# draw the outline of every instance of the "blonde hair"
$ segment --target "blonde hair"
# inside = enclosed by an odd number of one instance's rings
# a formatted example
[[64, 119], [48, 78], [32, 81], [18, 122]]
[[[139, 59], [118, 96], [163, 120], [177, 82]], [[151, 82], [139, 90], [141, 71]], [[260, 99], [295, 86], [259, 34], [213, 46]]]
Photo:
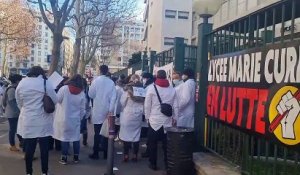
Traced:
[[133, 74], [130, 79], [130, 83], [131, 82], [135, 83], [140, 82], [140, 76], [136, 74]]

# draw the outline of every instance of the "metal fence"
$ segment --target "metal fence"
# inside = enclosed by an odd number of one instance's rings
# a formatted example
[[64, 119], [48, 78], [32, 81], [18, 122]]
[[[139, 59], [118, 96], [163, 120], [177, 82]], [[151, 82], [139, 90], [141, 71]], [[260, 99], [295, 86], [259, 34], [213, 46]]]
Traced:
[[[206, 148], [241, 168], [242, 174], [257, 175], [300, 175], [300, 161], [299, 148], [290, 148], [268, 139], [241, 131], [230, 127], [224, 124], [210, 118], [206, 118], [207, 122]], [[296, 32], [295, 19], [300, 17], [300, 0], [282, 0], [277, 3], [253, 13], [240, 19], [234, 21], [213, 31], [209, 36], [209, 51], [211, 56], [216, 56], [245, 50], [253, 48], [264, 47], [271, 44], [277, 43], [281, 43], [300, 40], [300, 32]]]

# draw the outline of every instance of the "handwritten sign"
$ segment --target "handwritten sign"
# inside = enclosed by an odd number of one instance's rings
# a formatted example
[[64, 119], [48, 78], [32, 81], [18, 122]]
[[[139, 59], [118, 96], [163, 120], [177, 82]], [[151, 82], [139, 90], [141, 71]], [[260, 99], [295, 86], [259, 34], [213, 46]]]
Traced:
[[144, 88], [138, 87], [133, 87], [133, 95], [139, 97], [145, 97], [146, 95], [146, 90]]
[[57, 72], [53, 72], [52, 74], [48, 79], [52, 84], [55, 89], [58, 85], [59, 85], [62, 80], [63, 82], [63, 77], [59, 74]]

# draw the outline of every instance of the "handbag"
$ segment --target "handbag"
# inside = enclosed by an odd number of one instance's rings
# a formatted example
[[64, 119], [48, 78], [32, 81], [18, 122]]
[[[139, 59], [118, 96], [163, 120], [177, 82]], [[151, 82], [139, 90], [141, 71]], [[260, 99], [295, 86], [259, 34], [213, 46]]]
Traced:
[[161, 109], [161, 113], [168, 117], [171, 117], [173, 114], [173, 109], [171, 105], [166, 103], [163, 103], [157, 89], [156, 85], [154, 85], [155, 90], [160, 103]]
[[50, 96], [47, 95], [46, 86], [46, 79], [44, 79], [44, 89], [43, 104], [44, 110], [46, 113], [50, 113], [49, 114], [54, 112], [55, 110], [55, 105], [53, 101]]

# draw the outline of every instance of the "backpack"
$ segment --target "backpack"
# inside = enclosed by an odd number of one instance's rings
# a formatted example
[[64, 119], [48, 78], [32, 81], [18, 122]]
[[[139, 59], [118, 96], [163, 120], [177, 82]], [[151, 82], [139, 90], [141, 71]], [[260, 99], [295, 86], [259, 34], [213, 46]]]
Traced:
[[3, 95], [2, 102], [2, 107], [4, 111], [7, 105], [7, 93], [9, 89], [14, 88], [16, 87], [13, 86], [8, 86], [5, 91]]

